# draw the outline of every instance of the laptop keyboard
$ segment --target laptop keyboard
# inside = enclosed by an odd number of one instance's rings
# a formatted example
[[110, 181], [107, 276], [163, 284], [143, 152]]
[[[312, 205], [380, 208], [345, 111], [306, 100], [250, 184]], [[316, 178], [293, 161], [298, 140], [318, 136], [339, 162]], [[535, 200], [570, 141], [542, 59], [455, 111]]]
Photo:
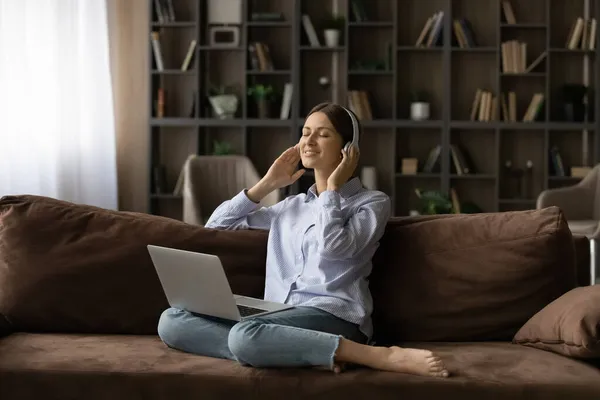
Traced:
[[250, 316], [256, 314], [265, 312], [267, 310], [261, 309], [260, 309], [238, 304], [237, 306], [241, 316], [243, 317]]

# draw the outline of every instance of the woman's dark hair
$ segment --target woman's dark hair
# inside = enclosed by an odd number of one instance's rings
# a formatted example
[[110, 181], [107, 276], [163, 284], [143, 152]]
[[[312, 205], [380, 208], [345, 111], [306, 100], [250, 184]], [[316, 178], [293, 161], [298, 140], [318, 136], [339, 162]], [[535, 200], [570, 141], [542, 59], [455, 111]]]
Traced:
[[308, 113], [307, 117], [316, 112], [321, 112], [325, 114], [335, 129], [341, 136], [343, 141], [342, 146], [344, 146], [347, 142], [351, 142], [353, 138], [353, 130], [352, 119], [346, 110], [341, 106], [334, 103], [324, 102], [313, 107]]

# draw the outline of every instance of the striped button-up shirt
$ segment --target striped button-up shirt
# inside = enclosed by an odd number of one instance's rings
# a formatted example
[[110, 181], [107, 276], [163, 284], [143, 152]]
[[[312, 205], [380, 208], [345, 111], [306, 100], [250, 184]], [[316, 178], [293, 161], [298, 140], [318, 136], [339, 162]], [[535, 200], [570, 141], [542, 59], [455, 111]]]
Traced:
[[305, 193], [290, 196], [270, 207], [260, 207], [248, 198], [245, 189], [220, 205], [205, 224], [206, 228], [233, 229], [260, 229], [269, 230], [266, 265], [265, 299], [296, 306], [312, 306], [328, 312], [344, 320], [357, 324], [362, 332], [371, 340], [373, 332], [371, 316], [373, 306], [367, 278], [372, 270], [372, 258], [378, 246], [391, 212], [390, 198], [382, 192], [363, 188], [359, 178], [355, 177], [344, 184], [339, 191], [325, 191], [317, 196], [315, 184]]

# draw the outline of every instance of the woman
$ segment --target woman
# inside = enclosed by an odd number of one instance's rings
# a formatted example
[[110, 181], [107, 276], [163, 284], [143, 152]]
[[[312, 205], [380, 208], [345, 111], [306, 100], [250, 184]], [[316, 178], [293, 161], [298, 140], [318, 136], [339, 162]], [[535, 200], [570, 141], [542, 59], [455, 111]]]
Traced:
[[[440, 359], [427, 350], [374, 346], [368, 344], [372, 336], [372, 300], [366, 280], [372, 268], [371, 259], [378, 246], [390, 214], [390, 198], [382, 192], [365, 190], [354, 173], [360, 156], [355, 146], [346, 151], [342, 147], [353, 139], [353, 126], [348, 110], [338, 105], [325, 102], [313, 108], [306, 119], [299, 143], [285, 151], [273, 164], [260, 182], [220, 205], [211, 216], [205, 227], [224, 229], [242, 229], [249, 228], [269, 230], [265, 292], [265, 299], [296, 306], [290, 309], [236, 323], [172, 308], [165, 311], [160, 318], [158, 329], [159, 337], [170, 347], [192, 353], [235, 360], [243, 364], [258, 367], [280, 367], [325, 366], [339, 373], [345, 363], [351, 363], [384, 370], [447, 378], [448, 372]], [[290, 196], [272, 207], [260, 207], [256, 204], [270, 192], [294, 183], [304, 173], [304, 169], [296, 170], [300, 159], [304, 167], [313, 169], [316, 183], [305, 193]]]

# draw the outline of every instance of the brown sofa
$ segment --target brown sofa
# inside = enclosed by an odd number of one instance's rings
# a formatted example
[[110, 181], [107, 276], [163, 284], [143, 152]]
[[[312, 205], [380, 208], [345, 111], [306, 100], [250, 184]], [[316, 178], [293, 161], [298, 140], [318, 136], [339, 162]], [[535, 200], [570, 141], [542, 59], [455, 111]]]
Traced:
[[443, 357], [452, 375], [449, 379], [421, 377], [355, 367], [339, 375], [317, 368], [293, 369], [253, 369], [230, 361], [186, 354], [166, 347], [156, 336], [158, 315], [168, 306], [146, 249], [148, 243], [220, 255], [234, 292], [254, 296], [262, 296], [267, 233], [259, 231], [227, 231], [211, 230], [156, 216], [103, 210], [35, 196], [6, 196], [0, 202], [0, 400], [53, 399], [218, 399], [229, 398], [276, 399], [333, 399], [337, 398], [412, 399], [600, 399], [599, 291], [593, 286], [583, 287], [588, 278], [588, 245], [586, 237], [573, 237], [559, 208], [506, 213], [399, 218], [391, 219], [376, 255], [370, 283], [375, 302], [374, 321], [376, 345], [394, 344], [435, 350]]

